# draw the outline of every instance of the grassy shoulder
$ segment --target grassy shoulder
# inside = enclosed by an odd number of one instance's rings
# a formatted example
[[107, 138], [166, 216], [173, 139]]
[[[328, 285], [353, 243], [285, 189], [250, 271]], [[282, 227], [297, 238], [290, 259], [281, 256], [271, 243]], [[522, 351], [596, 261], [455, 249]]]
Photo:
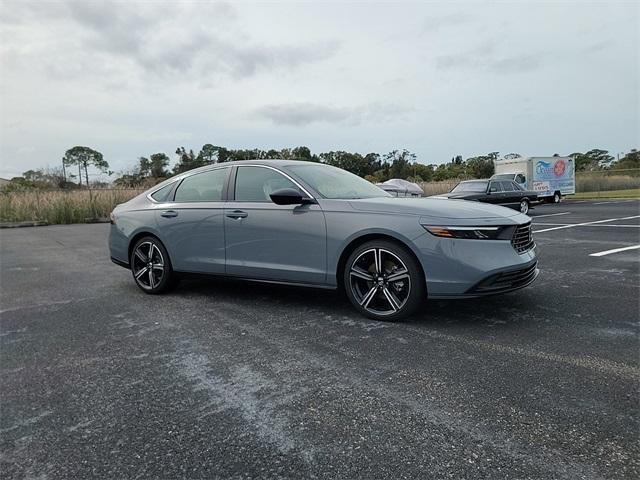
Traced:
[[635, 189], [615, 190], [610, 191], [588, 192], [580, 192], [570, 196], [566, 197], [567, 200], [576, 199], [576, 200], [589, 199], [608, 199], [631, 198], [640, 198], [640, 187]]

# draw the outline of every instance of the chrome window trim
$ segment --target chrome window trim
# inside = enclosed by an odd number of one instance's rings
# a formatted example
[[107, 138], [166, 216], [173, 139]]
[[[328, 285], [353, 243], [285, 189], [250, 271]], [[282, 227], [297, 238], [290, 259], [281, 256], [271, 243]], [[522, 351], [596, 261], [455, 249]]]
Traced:
[[[276, 168], [268, 165], [252, 164], [243, 164], [239, 165], [235, 165], [237, 170], [242, 167], [257, 167], [269, 169], [274, 171], [282, 175], [293, 183], [299, 188], [307, 195], [308, 199], [316, 200], [299, 182], [283, 171]], [[249, 202], [240, 201], [235, 199], [235, 184], [237, 177], [237, 172], [236, 174], [236, 178], [234, 178], [234, 199], [230, 201], [241, 203], [253, 203]]]

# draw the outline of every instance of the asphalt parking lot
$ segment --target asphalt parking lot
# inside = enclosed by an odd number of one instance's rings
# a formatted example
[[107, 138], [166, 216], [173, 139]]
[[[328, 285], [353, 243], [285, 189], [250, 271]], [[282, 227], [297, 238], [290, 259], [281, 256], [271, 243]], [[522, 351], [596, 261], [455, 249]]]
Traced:
[[137, 289], [127, 271], [110, 263], [106, 246], [107, 225], [75, 225], [1, 230], [0, 391], [1, 470], [3, 478], [266, 478], [640, 478], [640, 320], [639, 316], [640, 250], [609, 251], [640, 245], [640, 203], [636, 201], [589, 201], [540, 206], [531, 211], [542, 272], [534, 285], [514, 294], [477, 300], [425, 302], [423, 313], [402, 324], [379, 323], [361, 317], [335, 292], [199, 279], [183, 281], [177, 290], [165, 296], [147, 296]]

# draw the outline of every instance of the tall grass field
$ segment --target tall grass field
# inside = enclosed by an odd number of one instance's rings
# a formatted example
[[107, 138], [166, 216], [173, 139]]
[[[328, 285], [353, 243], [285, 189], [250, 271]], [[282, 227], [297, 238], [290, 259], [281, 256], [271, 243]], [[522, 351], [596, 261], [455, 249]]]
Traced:
[[106, 218], [117, 204], [127, 201], [143, 191], [138, 189], [95, 189], [90, 192], [86, 190], [30, 190], [0, 194], [0, 222], [43, 221], [54, 224], [84, 223], [87, 219], [100, 218]]

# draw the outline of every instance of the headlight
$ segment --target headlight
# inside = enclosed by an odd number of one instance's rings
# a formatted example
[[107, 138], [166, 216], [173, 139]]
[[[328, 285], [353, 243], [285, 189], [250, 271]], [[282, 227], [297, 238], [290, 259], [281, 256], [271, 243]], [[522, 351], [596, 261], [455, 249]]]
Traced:
[[439, 237], [465, 239], [492, 240], [511, 240], [514, 232], [515, 226], [442, 226], [422, 225], [426, 230], [433, 235]]

